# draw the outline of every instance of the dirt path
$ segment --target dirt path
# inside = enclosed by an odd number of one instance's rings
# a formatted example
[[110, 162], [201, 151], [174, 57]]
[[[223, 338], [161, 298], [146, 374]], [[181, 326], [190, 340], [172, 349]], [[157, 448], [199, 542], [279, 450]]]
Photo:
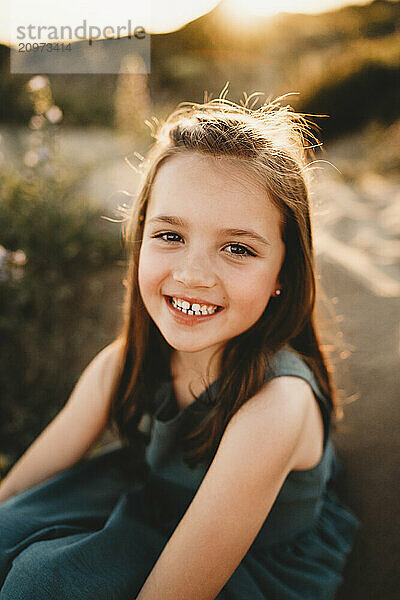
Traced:
[[373, 173], [365, 173], [357, 185], [349, 186], [338, 176], [331, 174], [320, 179], [314, 190], [315, 213], [314, 224], [317, 256], [322, 286], [328, 299], [335, 302], [337, 336], [335, 340], [345, 358], [337, 361], [335, 380], [348, 396], [354, 395], [359, 397], [345, 407], [345, 417], [335, 436], [338, 452], [345, 466], [345, 475], [341, 483], [341, 495], [355, 511], [362, 523], [356, 545], [346, 569], [345, 583], [338, 595], [338, 600], [394, 600], [399, 592], [395, 583], [398, 570], [398, 550], [397, 533], [399, 529], [398, 495], [399, 491], [398, 471], [400, 411], [399, 325], [400, 313], [400, 190], [394, 181], [384, 179]]

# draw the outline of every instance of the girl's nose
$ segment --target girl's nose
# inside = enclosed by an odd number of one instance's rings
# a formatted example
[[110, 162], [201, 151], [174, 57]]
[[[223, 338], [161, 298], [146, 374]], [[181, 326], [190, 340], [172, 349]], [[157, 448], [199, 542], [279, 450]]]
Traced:
[[212, 288], [216, 283], [216, 276], [213, 270], [210, 266], [197, 264], [191, 260], [186, 260], [184, 264], [182, 264], [173, 271], [173, 280], [189, 288], [201, 287]]

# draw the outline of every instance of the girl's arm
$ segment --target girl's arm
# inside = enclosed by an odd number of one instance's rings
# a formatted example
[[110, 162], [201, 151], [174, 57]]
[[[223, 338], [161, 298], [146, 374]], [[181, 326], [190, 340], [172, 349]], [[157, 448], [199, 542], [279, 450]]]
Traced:
[[61, 411], [32, 444], [11, 470], [0, 486], [0, 503], [14, 495], [38, 484], [78, 462], [96, 440], [106, 425], [110, 407], [110, 394], [118, 363], [120, 343], [116, 340], [101, 351], [91, 362], [83, 372], [76, 385], [69, 399]]
[[236, 413], [226, 428], [214, 460], [187, 511], [164, 549], [138, 596], [138, 600], [153, 600], [158, 597], [167, 600], [213, 600], [230, 577], [248, 550], [267, 516], [288, 473], [295, 468], [312, 468], [306, 465], [317, 463], [322, 453], [323, 429], [318, 407], [310, 387], [303, 380], [293, 377], [280, 377], [271, 381]]

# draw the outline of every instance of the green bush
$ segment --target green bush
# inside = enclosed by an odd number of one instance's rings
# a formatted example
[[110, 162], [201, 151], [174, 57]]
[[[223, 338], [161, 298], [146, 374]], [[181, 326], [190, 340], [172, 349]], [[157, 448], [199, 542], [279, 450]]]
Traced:
[[315, 114], [325, 114], [330, 117], [318, 123], [323, 127], [325, 139], [334, 138], [352, 131], [357, 131], [370, 122], [376, 120], [383, 124], [389, 125], [395, 121], [398, 116], [398, 103], [396, 95], [400, 73], [400, 65], [385, 65], [378, 62], [367, 61], [355, 71], [320, 81], [313, 94], [297, 105], [298, 110]]
[[[101, 218], [102, 213], [83, 200], [78, 191], [78, 176], [43, 176], [33, 169], [2, 173], [0, 177], [0, 251], [0, 336], [2, 351], [0, 366], [1, 395], [0, 400], [0, 437], [2, 444], [1, 453], [11, 462], [18, 456], [61, 407], [70, 393], [76, 379], [76, 360], [93, 329], [97, 327], [102, 303], [102, 283], [97, 277], [108, 266], [118, 264], [122, 256], [119, 227]], [[97, 301], [88, 313], [88, 297], [96, 294]], [[15, 255], [16, 250], [24, 251]]]

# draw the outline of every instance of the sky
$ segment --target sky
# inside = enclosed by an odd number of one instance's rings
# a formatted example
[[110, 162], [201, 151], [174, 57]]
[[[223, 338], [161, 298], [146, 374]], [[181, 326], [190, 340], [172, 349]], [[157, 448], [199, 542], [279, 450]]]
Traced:
[[351, 4], [367, 4], [366, 0], [355, 1], [343, 0], [227, 0], [225, 3], [233, 12], [245, 15], [273, 16], [279, 12], [306, 13], [320, 13], [346, 5]]
[[[0, 0], [0, 43], [18, 43], [17, 27], [31, 24], [43, 26], [43, 32], [50, 26], [70, 25], [76, 27], [85, 19], [90, 23], [101, 27], [128, 24], [129, 18], [133, 26], [143, 26], [146, 31], [152, 33], [160, 33], [172, 31], [208, 12], [221, 2], [218, 0], [197, 0], [193, 3], [186, 0], [152, 0], [142, 1], [122, 0], [112, 3], [108, 0], [85, 0], [84, 4], [79, 0], [71, 0], [61, 5], [50, 0]], [[366, 4], [365, 0], [356, 0], [352, 2], [344, 0], [224, 0], [226, 18], [231, 14], [233, 18], [258, 15], [263, 16], [271, 16], [283, 11], [305, 13], [322, 12], [348, 4]], [[47, 41], [43, 33], [42, 40]]]

